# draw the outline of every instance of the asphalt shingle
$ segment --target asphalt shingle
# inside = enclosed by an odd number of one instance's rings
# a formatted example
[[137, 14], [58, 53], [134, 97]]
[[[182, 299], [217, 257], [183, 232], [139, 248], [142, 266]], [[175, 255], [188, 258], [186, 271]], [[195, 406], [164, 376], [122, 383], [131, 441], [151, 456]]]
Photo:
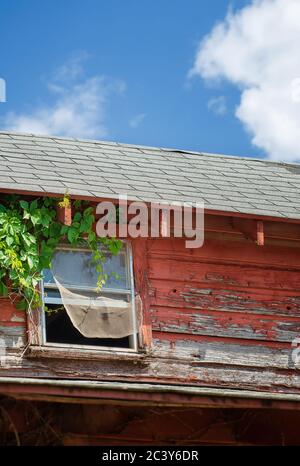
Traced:
[[179, 202], [204, 201], [207, 209], [276, 217], [300, 219], [300, 165], [271, 162], [264, 160], [151, 147], [137, 146], [105, 141], [92, 141], [6, 132], [0, 132], [0, 189], [28, 192], [45, 192], [60, 195], [67, 191], [71, 194], [92, 197], [117, 198], [119, 193], [128, 195], [128, 199], [149, 201], [154, 200], [175, 201]]

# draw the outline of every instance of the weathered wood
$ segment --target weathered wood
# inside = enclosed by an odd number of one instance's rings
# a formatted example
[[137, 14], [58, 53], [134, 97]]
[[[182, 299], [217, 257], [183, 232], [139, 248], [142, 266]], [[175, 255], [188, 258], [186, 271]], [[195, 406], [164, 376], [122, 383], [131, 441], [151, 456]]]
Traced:
[[39, 308], [37, 308], [32, 310], [27, 314], [28, 342], [29, 344], [34, 345], [42, 345], [43, 343], [42, 330], [42, 310]]
[[265, 242], [264, 225], [263, 221], [257, 221], [256, 224], [257, 231], [256, 232], [256, 241], [257, 245], [262, 246], [263, 246]]
[[[151, 358], [169, 359], [183, 361], [187, 363], [201, 362], [208, 364], [227, 364], [239, 366], [260, 367], [269, 367], [285, 369], [289, 369], [294, 367], [291, 358], [291, 346], [283, 343], [280, 348], [279, 344], [267, 346], [235, 339], [230, 341], [227, 337], [217, 341], [213, 338], [207, 339], [193, 335], [167, 334], [159, 332], [154, 332], [154, 336], [153, 347], [151, 353]], [[30, 346], [26, 352], [26, 357], [30, 358], [71, 359], [93, 361], [99, 360], [118, 361], [129, 361], [136, 362], [145, 360], [148, 361], [148, 357], [147, 353], [125, 353], [93, 351], [81, 351], [77, 349], [67, 349], [65, 348]]]
[[[300, 334], [300, 278], [299, 267], [289, 268], [279, 263], [273, 253], [274, 247], [263, 247], [267, 252], [259, 255], [260, 263], [253, 265], [247, 262], [253, 257], [258, 258], [257, 249], [251, 245], [244, 246], [243, 254], [236, 258], [239, 247], [235, 242], [235, 248], [220, 250], [220, 244], [210, 240], [207, 245], [197, 250], [188, 251], [182, 247], [182, 243], [171, 239], [164, 247], [156, 242], [150, 250], [149, 265], [149, 275], [151, 286], [151, 303], [150, 312], [152, 316], [154, 330], [164, 332], [234, 338], [240, 339], [290, 342]], [[272, 254], [273, 264], [265, 264], [261, 258]], [[299, 259], [299, 252], [294, 253], [291, 263], [295, 266]], [[226, 261], [221, 264], [211, 258], [215, 256], [217, 248], [219, 258]]]
[[120, 361], [95, 361], [91, 362], [68, 359], [36, 358], [32, 359], [12, 357], [8, 360], [9, 366], [0, 367], [0, 376], [21, 377], [32, 377], [80, 379], [111, 381], [132, 381], [179, 384], [202, 386], [247, 389], [257, 391], [264, 391], [300, 394], [300, 372], [294, 369], [286, 370], [277, 369], [266, 367], [258, 368], [230, 365], [210, 364], [199, 362], [188, 362], [176, 360], [150, 357], [146, 360], [138, 362]]
[[10, 348], [19, 348], [23, 347], [26, 343], [27, 338], [26, 331], [26, 314], [22, 311], [18, 311], [15, 306], [13, 302], [8, 298], [0, 297], [0, 338], [1, 342], [0, 349], [3, 352]]
[[170, 334], [154, 332], [154, 338], [152, 356], [155, 358], [169, 359], [190, 362], [201, 362], [207, 364], [213, 364], [250, 367], [257, 368], [272, 368], [289, 369], [294, 367], [291, 358], [291, 350], [290, 345], [281, 347], [271, 345], [269, 346], [248, 342], [246, 343], [241, 340], [229, 340], [223, 337], [222, 341], [217, 341], [213, 338], [205, 339], [200, 337], [192, 339], [190, 335], [186, 336], [175, 334]]
[[58, 204], [56, 208], [57, 212], [57, 220], [63, 224], [66, 225], [70, 226], [72, 223], [72, 209], [71, 205], [67, 206], [59, 206]]
[[21, 322], [26, 322], [26, 314], [22, 311], [17, 310], [15, 306], [11, 300], [7, 298], [1, 297], [0, 298], [0, 323], [11, 323], [11, 325], [20, 325]]
[[141, 341], [141, 346], [145, 348], [151, 348], [152, 344], [152, 325], [149, 310], [149, 291], [148, 268], [148, 244], [147, 239], [141, 238], [135, 240], [131, 240], [131, 244], [133, 257], [133, 262], [135, 283], [135, 287], [137, 295], [136, 303], [136, 307], [140, 315], [140, 330], [139, 334]]
[[288, 318], [280, 319], [273, 316], [264, 316], [252, 314], [232, 313], [228, 312], [224, 313], [211, 311], [185, 310], [181, 308], [165, 307], [152, 305], [150, 309], [152, 320], [152, 326], [154, 330], [179, 333], [216, 336], [224, 336], [232, 338], [241, 338], [255, 340], [261, 340], [291, 342], [300, 335], [300, 319]]
[[246, 219], [232, 218], [232, 222], [233, 228], [239, 231], [247, 238], [249, 238], [253, 241], [259, 246], [264, 246], [264, 225], [263, 221], [259, 220]]
[[265, 265], [270, 269], [273, 267], [284, 267], [290, 270], [295, 269], [300, 270], [300, 247], [293, 248], [284, 246], [280, 247], [267, 245], [263, 248], [259, 248], [251, 242], [248, 243], [235, 241], [227, 241], [225, 242], [213, 240], [205, 240], [203, 247], [199, 248], [189, 249], [185, 248], [185, 241], [181, 239], [172, 238], [167, 240], [162, 239], [158, 239], [152, 242], [151, 248], [149, 251], [150, 257], [154, 255], [164, 260], [171, 257], [176, 260], [180, 261], [191, 260], [196, 263], [206, 261], [221, 264], [226, 263], [256, 265]]
[[26, 331], [24, 327], [24, 326], [9, 325], [3, 326], [5, 325], [0, 325], [0, 338], [3, 343], [1, 346], [2, 349], [2, 345], [5, 349], [12, 348], [20, 348], [25, 346], [27, 340]]
[[[284, 240], [300, 241], [300, 228], [299, 224], [269, 221], [270, 220], [263, 220], [264, 228], [264, 235], [266, 239], [270, 238]], [[205, 232], [216, 232], [228, 234], [237, 237], [243, 233], [234, 226], [235, 221], [241, 220], [241, 218], [227, 216], [207, 214], [205, 216]], [[250, 219], [244, 218], [245, 222], [249, 221], [254, 223], [255, 219]]]
[[[21, 356], [27, 340], [25, 317], [11, 308], [7, 310], [1, 300], [2, 320], [0, 311], [0, 336], [4, 334], [8, 346], [5, 364], [0, 369], [0, 375], [62, 379], [81, 379], [182, 384], [189, 385], [289, 393], [300, 393], [300, 371], [294, 367], [291, 357], [290, 341], [300, 335], [300, 248], [269, 245], [259, 248], [254, 244], [240, 239], [240, 234], [228, 232], [238, 240], [208, 239], [201, 249], [185, 249], [185, 239], [162, 239], [150, 240], [139, 238], [132, 240], [136, 294], [142, 299], [141, 313], [143, 318], [141, 327], [142, 345], [147, 351], [145, 357], [117, 357], [85, 355], [78, 357], [71, 352], [55, 350], [42, 353], [35, 351], [35, 357]], [[282, 231], [283, 236], [291, 236], [298, 231], [299, 224], [290, 229], [286, 226]], [[40, 336], [34, 337], [29, 322], [30, 342], [40, 346]], [[9, 346], [13, 346], [16, 351], [10, 351]], [[38, 322], [39, 312], [34, 319]], [[265, 234], [269, 230], [266, 223]]]
[[269, 238], [286, 239], [296, 241], [300, 241], [300, 226], [296, 224], [290, 223], [280, 223], [276, 222], [264, 221], [264, 227], [265, 237]]
[[208, 283], [201, 284], [195, 283], [189, 285], [185, 282], [166, 280], [151, 280], [151, 307], [176, 307], [185, 310], [213, 311], [232, 312], [247, 314], [261, 314], [277, 316], [284, 316], [294, 318], [300, 318], [300, 295], [286, 291], [271, 292], [266, 290], [258, 290], [242, 288], [227, 289], [230, 287], [220, 288]]
[[289, 291], [291, 295], [300, 294], [300, 268], [295, 270], [284, 267], [275, 268], [266, 266], [255, 266], [239, 264], [238, 261], [225, 264], [210, 261], [209, 257], [201, 262], [195, 261], [191, 258], [186, 258], [179, 263], [170, 252], [170, 256], [163, 259], [152, 254], [149, 259], [149, 279], [180, 281], [189, 283], [197, 283], [206, 286], [225, 287], [229, 289], [237, 289], [241, 288], [258, 290], [262, 289], [270, 292], [285, 292]]
[[146, 356], [146, 352], [142, 352], [136, 353], [135, 352], [101, 351], [93, 349], [88, 350], [86, 349], [83, 351], [77, 348], [70, 348], [54, 346], [39, 346], [31, 345], [26, 349], [25, 356], [28, 358], [39, 358], [62, 359], [87, 360], [95, 361], [96, 360], [123, 361], [131, 361], [136, 362], [145, 358]]

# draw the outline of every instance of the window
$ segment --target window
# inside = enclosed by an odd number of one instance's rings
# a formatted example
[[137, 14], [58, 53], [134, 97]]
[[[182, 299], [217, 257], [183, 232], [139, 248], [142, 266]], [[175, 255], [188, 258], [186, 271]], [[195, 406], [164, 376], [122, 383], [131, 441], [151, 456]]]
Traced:
[[[92, 261], [91, 251], [84, 248], [71, 248], [67, 246], [61, 246], [57, 249], [52, 262], [52, 270], [45, 270], [42, 291], [44, 305], [42, 323], [43, 345], [93, 349], [126, 350], [137, 351], [137, 335], [135, 317], [133, 275], [130, 245], [125, 244], [122, 250], [116, 257], [107, 253], [103, 272], [109, 276], [99, 296], [96, 287], [98, 274]], [[86, 306], [85, 302], [93, 302], [94, 307], [91, 313], [91, 306]], [[121, 320], [127, 329], [119, 329]], [[120, 307], [119, 316], [114, 311]], [[88, 321], [93, 312], [94, 320]], [[81, 325], [84, 319], [85, 324], [84, 331]], [[132, 322], [132, 326], [129, 325], [128, 320]], [[107, 330], [113, 330], [110, 334]]]

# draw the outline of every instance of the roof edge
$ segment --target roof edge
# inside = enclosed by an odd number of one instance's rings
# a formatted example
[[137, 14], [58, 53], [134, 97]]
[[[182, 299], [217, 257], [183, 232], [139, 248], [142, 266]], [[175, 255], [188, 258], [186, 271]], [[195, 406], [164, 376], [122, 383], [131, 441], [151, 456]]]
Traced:
[[120, 146], [141, 149], [145, 149], [155, 151], [171, 152], [175, 154], [189, 154], [207, 156], [225, 158], [242, 160], [246, 160], [252, 162], [266, 163], [274, 165], [285, 166], [293, 166], [300, 167], [300, 162], [293, 162], [289, 163], [282, 161], [276, 161], [265, 158], [260, 158], [256, 157], [222, 154], [210, 152], [196, 151], [186, 149], [172, 148], [135, 144], [131, 144], [113, 141], [105, 140], [88, 139], [80, 138], [59, 136], [40, 134], [17, 132], [16, 131], [0, 130], [0, 135], [13, 136], [19, 136], [41, 138], [65, 141], [72, 141], [75, 143], [84, 143], [99, 144], [110, 145], [120, 147]]

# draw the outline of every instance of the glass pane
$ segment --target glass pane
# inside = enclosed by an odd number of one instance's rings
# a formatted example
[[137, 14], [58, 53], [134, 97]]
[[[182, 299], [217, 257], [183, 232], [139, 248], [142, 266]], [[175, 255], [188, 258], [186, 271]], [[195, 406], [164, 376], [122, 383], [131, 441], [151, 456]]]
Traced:
[[61, 299], [60, 293], [59, 293], [58, 289], [46, 288], [44, 288], [44, 299], [46, 303], [48, 298], [52, 298]]
[[[69, 250], [57, 250], [52, 261], [52, 269], [61, 283], [66, 286], [71, 285], [81, 287], [96, 287], [97, 279], [98, 274], [92, 262], [92, 255], [90, 251]], [[126, 276], [126, 262], [125, 253], [122, 252], [116, 256], [107, 255], [106, 261], [103, 266], [104, 272], [110, 276], [104, 286], [108, 288], [116, 288], [127, 289]], [[49, 270], [44, 270], [44, 278], [45, 286], [49, 283], [54, 283], [52, 272]]]
[[127, 272], [126, 267], [126, 258], [125, 253], [120, 253], [116, 256], [108, 256], [104, 264], [104, 272], [108, 274], [109, 278], [103, 287], [111, 288], [115, 288], [128, 289], [131, 287], [126, 283]]
[[45, 269], [43, 270], [44, 282], [45, 284], [50, 283], [54, 283], [54, 279], [53, 278], [52, 273], [49, 269]]
[[91, 257], [91, 253], [88, 251], [58, 250], [54, 255], [52, 262], [52, 269], [58, 279], [62, 284], [67, 285], [95, 286], [97, 281], [97, 273], [92, 264]]
[[[100, 297], [106, 297], [112, 299], [121, 300], [131, 302], [131, 294], [125, 294], [121, 292], [116, 293], [112, 291], [100, 291], [100, 292], [73, 288], [69, 289], [73, 292], [72, 293], [87, 297], [89, 298], [96, 299]], [[61, 296], [59, 290], [56, 288], [50, 288], [44, 287], [44, 300], [46, 304], [50, 297], [51, 298], [59, 299], [61, 302]]]

